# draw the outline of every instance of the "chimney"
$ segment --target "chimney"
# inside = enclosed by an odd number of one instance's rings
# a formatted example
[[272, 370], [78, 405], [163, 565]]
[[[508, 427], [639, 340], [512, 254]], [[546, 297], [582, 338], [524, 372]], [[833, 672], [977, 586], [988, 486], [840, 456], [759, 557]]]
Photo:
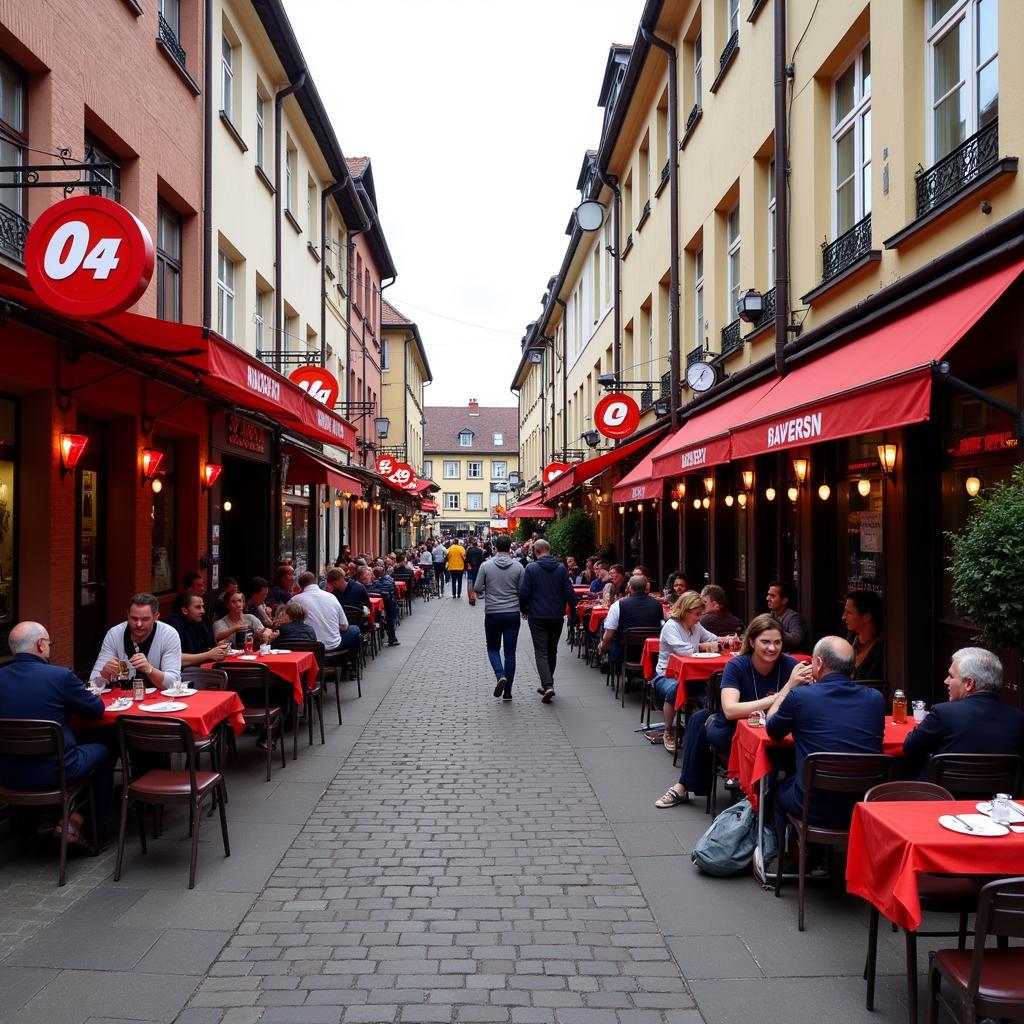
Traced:
[[477, 399], [473, 398], [469, 400], [468, 406], [469, 414], [471, 416], [479, 416], [479, 405]]

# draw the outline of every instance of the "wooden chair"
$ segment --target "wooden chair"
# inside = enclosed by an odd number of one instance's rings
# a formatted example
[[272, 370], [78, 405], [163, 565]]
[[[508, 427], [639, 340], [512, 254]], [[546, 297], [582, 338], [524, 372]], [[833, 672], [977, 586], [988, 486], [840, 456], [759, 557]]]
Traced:
[[[919, 900], [923, 911], [959, 914], [958, 931], [905, 931], [906, 961], [909, 1020], [917, 1022], [918, 992], [917, 965], [917, 938], [957, 935], [959, 949], [964, 949], [966, 945], [968, 915], [975, 910], [980, 892], [978, 883], [971, 878], [921, 873], [917, 875]], [[882, 801], [951, 801], [955, 799], [948, 790], [932, 783], [899, 780], [880, 784], [867, 791], [864, 797], [865, 802]], [[873, 1010], [877, 955], [878, 909], [870, 904], [868, 947], [864, 976], [867, 982], [866, 1009]]]
[[283, 729], [284, 715], [282, 708], [272, 705], [270, 698], [271, 673], [265, 665], [257, 663], [240, 663], [228, 662], [223, 669], [228, 676], [229, 687], [240, 694], [254, 694], [259, 704], [244, 708], [243, 717], [246, 725], [262, 726], [266, 739], [267, 782], [271, 780], [272, 764], [272, 749], [275, 736], [280, 740], [282, 768], [286, 766]]
[[[974, 948], [970, 951], [963, 949], [941, 949], [930, 955], [928, 1024], [937, 1024], [940, 1006], [945, 1008], [954, 1020], [974, 1024], [979, 1017], [1018, 1020], [1024, 1018], [1024, 947], [1009, 948], [1008, 938], [1024, 938], [1024, 877], [1017, 876], [993, 881], [982, 887], [977, 905]], [[986, 941], [989, 936], [997, 937], [998, 948], [986, 949]]]
[[933, 755], [928, 764], [928, 780], [949, 790], [956, 799], [971, 799], [979, 796], [988, 798], [997, 792], [1005, 792], [1015, 795], [1019, 794], [1023, 759], [1019, 755], [1005, 754], [950, 754]]
[[15, 806], [60, 806], [62, 827], [60, 839], [58, 887], [66, 885], [66, 867], [70, 817], [82, 795], [86, 797], [91, 840], [93, 851], [97, 846], [95, 797], [92, 772], [70, 783], [66, 778], [64, 736], [62, 727], [56, 722], [45, 720], [15, 719], [0, 719], [0, 755], [7, 757], [49, 757], [55, 760], [58, 772], [58, 783], [56, 787], [20, 788], [0, 784], [0, 803]]
[[785, 834], [789, 826], [796, 830], [799, 849], [798, 929], [803, 932], [806, 878], [806, 849], [809, 842], [828, 846], [832, 850], [846, 848], [849, 837], [849, 828], [837, 829], [812, 824], [809, 820], [811, 798], [815, 790], [861, 797], [872, 787], [891, 780], [894, 762], [893, 757], [883, 754], [815, 752], [807, 756], [803, 766], [802, 777], [804, 796], [801, 815], [787, 814], [786, 821], [777, 833], [778, 848], [775, 885], [775, 897], [781, 896], [782, 874], [785, 845]]
[[887, 681], [879, 679], [864, 679], [857, 681], [863, 686], [874, 689], [881, 693], [885, 701], [887, 706], [891, 703], [891, 691]]
[[[300, 651], [313, 653], [317, 666], [317, 682], [314, 688], [304, 687], [304, 713], [307, 718], [309, 745], [313, 745], [313, 716], [315, 711], [319, 717], [321, 744], [325, 744], [324, 717], [324, 701], [323, 694], [325, 679], [325, 665], [326, 661], [325, 648], [323, 642], [301, 640], [279, 641], [279, 650]], [[293, 760], [297, 759], [298, 722], [293, 730]], [[340, 696], [338, 696], [339, 725], [341, 723]]]
[[624, 709], [627, 685], [631, 677], [638, 676], [645, 685], [641, 660], [645, 641], [652, 637], [656, 638], [660, 636], [661, 626], [656, 627], [632, 627], [623, 631], [623, 638], [624, 658], [622, 664], [622, 673], [621, 704]]
[[144, 718], [136, 716], [123, 716], [117, 719], [117, 731], [123, 765], [129, 764], [129, 751], [185, 754], [185, 770], [152, 769], [126, 783], [122, 790], [120, 822], [114, 881], [119, 881], [122, 872], [128, 811], [132, 801], [137, 805], [141, 848], [145, 856], [147, 849], [142, 804], [149, 804], [155, 807], [177, 804], [187, 805], [189, 809], [191, 847], [189, 889], [194, 889], [197, 863], [199, 829], [202, 805], [205, 799], [219, 793], [220, 820], [225, 856], [230, 856], [230, 851], [223, 786], [223, 776], [219, 771], [204, 772], [197, 769], [197, 755], [190, 727], [183, 721], [171, 718]]

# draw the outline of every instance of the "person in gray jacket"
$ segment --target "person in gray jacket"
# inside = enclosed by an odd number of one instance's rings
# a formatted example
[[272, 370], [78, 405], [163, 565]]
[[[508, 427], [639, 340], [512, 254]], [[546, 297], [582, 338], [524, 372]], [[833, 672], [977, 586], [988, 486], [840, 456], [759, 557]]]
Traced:
[[[510, 702], [516, 666], [516, 647], [520, 628], [519, 587], [525, 571], [520, 563], [510, 557], [511, 540], [507, 535], [499, 535], [494, 542], [496, 554], [481, 565], [471, 592], [483, 597], [485, 602], [484, 625], [488, 658], [496, 676], [496, 683], [493, 696]], [[501, 654], [502, 645], [504, 649], [504, 665]]]

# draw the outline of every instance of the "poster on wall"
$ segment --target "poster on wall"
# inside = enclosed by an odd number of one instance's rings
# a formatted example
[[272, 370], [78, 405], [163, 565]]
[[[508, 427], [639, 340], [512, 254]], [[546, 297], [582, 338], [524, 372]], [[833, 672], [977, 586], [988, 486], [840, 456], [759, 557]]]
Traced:
[[860, 512], [860, 549], [862, 553], [882, 553], [882, 517], [880, 513], [872, 512]]

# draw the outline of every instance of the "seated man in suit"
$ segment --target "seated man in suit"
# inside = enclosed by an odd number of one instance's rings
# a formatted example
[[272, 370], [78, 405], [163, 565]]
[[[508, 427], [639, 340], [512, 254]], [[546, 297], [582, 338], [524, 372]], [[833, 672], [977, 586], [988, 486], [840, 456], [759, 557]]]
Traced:
[[[89, 720], [99, 720], [104, 712], [104, 704], [99, 696], [89, 691], [78, 677], [67, 668], [48, 664], [51, 643], [46, 626], [26, 620], [13, 626], [8, 642], [15, 659], [0, 669], [0, 718], [49, 720], [60, 725], [64, 735], [66, 780], [71, 783], [95, 771], [97, 830], [101, 837], [109, 836], [114, 762], [113, 754], [104, 743], [78, 743], [69, 725], [70, 715]], [[30, 757], [0, 756], [0, 779], [7, 785], [18, 788], [56, 787], [59, 783], [58, 765], [50, 756]], [[74, 813], [69, 824], [69, 842], [77, 842], [82, 817]]]
[[[795, 771], [778, 786], [775, 793], [776, 819], [781, 825], [786, 813], [802, 814], [804, 795], [802, 776], [804, 762], [812, 752], [881, 754], [885, 711], [883, 695], [852, 680], [855, 658], [851, 643], [839, 637], [825, 636], [814, 646], [810, 681], [803, 676], [791, 677], [778, 693], [767, 715], [766, 730], [769, 737], [778, 740], [792, 733], [796, 749]], [[846, 829], [858, 796], [816, 791], [812, 796], [809, 821], [820, 827]]]
[[1024, 755], [1024, 712], [998, 699], [1002, 683], [1002, 665], [997, 655], [983, 648], [968, 647], [954, 653], [945, 682], [950, 701], [934, 705], [924, 720], [904, 740], [904, 752], [923, 780], [927, 774], [928, 760], [933, 753], [1003, 753]]
[[[599, 654], [607, 654], [611, 663], [619, 663], [625, 660], [626, 654], [624, 639], [626, 629], [641, 627], [660, 628], [664, 619], [664, 608], [658, 599], [648, 594], [649, 583], [645, 576], [630, 576], [627, 585], [627, 596], [612, 605], [604, 622], [604, 634], [598, 648]], [[629, 653], [639, 659], [639, 652], [634, 651]]]

